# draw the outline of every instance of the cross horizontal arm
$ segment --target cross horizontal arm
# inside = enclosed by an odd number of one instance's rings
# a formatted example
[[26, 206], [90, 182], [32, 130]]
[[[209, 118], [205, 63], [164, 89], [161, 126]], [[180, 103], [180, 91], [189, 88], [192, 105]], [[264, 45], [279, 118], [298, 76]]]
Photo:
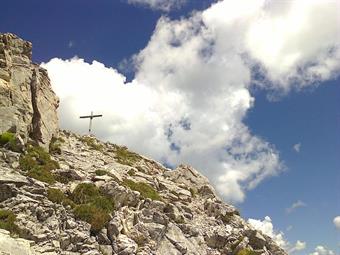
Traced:
[[86, 116], [80, 116], [80, 118], [90, 118], [101, 117], [104, 115], [90, 115]]

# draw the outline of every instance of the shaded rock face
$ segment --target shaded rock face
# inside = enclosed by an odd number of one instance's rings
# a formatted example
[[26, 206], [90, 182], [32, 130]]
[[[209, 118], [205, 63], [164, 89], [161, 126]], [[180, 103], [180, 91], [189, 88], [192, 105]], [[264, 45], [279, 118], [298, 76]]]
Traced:
[[26, 142], [31, 138], [42, 146], [47, 148], [52, 137], [58, 130], [58, 119], [57, 115], [58, 99], [51, 88], [50, 81], [46, 70], [31, 62], [32, 52], [32, 44], [19, 38], [12, 34], [0, 34], [0, 133], [7, 131], [14, 132]]

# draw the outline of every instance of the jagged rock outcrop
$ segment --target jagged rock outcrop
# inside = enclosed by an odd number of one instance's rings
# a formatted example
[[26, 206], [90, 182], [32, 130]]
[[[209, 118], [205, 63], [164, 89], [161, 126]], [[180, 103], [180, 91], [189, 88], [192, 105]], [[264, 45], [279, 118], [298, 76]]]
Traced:
[[[2, 53], [0, 88], [0, 114], [1, 132], [15, 127], [18, 134], [28, 136], [39, 144], [50, 148], [50, 154], [36, 145], [28, 144], [22, 152], [11, 151], [7, 146], [0, 147], [0, 230], [0, 246], [0, 254], [58, 254], [73, 255], [80, 254], [159, 255], [185, 254], [198, 255], [284, 255], [288, 254], [267, 236], [251, 227], [240, 215], [236, 208], [223, 202], [217, 195], [207, 178], [190, 166], [180, 165], [174, 170], [168, 169], [159, 163], [114, 144], [108, 142], [104, 143], [90, 136], [81, 136], [65, 131], [57, 131], [55, 110], [57, 105], [57, 100], [50, 88], [49, 82], [46, 72], [30, 63], [31, 45], [10, 34], [0, 36]], [[54, 138], [49, 142], [53, 133]]]
[[58, 99], [51, 88], [50, 81], [46, 70], [31, 62], [32, 52], [32, 44], [19, 38], [13, 34], [8, 33], [0, 35], [0, 133], [7, 131], [15, 132], [25, 143], [30, 138], [37, 142], [42, 146], [47, 148], [52, 136], [58, 132], [58, 119], [57, 115]]

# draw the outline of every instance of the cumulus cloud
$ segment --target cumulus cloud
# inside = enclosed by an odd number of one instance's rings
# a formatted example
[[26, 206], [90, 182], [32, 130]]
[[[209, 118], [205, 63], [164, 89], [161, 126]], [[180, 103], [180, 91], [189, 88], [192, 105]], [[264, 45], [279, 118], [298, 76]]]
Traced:
[[[279, 85], [283, 93], [293, 88], [300, 88], [313, 85], [318, 82], [332, 78], [338, 74], [340, 67], [340, 49], [339, 45], [340, 39], [338, 10], [340, 6], [340, 2], [335, 0], [331, 1], [317, 0], [303, 0], [299, 1], [265, 1], [260, 10], [256, 12], [256, 18], [250, 26], [246, 36], [246, 44], [252, 57], [259, 61], [264, 69], [269, 80], [274, 81], [270, 85], [275, 91]], [[268, 86], [267, 82], [264, 86]]]
[[293, 145], [293, 150], [297, 152], [298, 154], [300, 151], [301, 147], [301, 143], [298, 143]]
[[[54, 89], [61, 98], [60, 114], [62, 127], [76, 131], [87, 130], [77, 116], [92, 111], [104, 114], [104, 118], [95, 122], [94, 130], [99, 137], [118, 143], [125, 144], [132, 149], [157, 159], [168, 165], [175, 166], [180, 163], [189, 163], [208, 176], [220, 194], [228, 201], [240, 202], [244, 200], [246, 191], [254, 188], [265, 179], [278, 174], [283, 168], [278, 152], [273, 145], [252, 133], [243, 121], [249, 109], [253, 107], [255, 101], [250, 92], [253, 84], [272, 90], [287, 92], [299, 84], [303, 87], [315, 84], [315, 82], [335, 76], [339, 62], [337, 58], [338, 41], [334, 40], [336, 33], [332, 22], [321, 33], [319, 29], [310, 29], [319, 26], [319, 22], [334, 21], [335, 17], [334, 8], [337, 2], [328, 2], [324, 5], [316, 1], [312, 1], [309, 7], [297, 9], [306, 22], [294, 27], [294, 33], [288, 33], [288, 27], [279, 27], [267, 28], [267, 22], [281, 19], [290, 20], [290, 24], [294, 24], [296, 1], [287, 1], [284, 8], [277, 6], [276, 1], [258, 1], [246, 0], [234, 1], [227, 0], [218, 2], [202, 12], [197, 12], [187, 19], [171, 20], [165, 17], [160, 18], [153, 34], [146, 47], [133, 57], [136, 71], [133, 81], [126, 84], [125, 77], [116, 70], [97, 62], [88, 63], [76, 58], [68, 60], [53, 59], [42, 66], [48, 69]], [[281, 45], [278, 49], [260, 46], [264, 43], [260, 37], [265, 36], [270, 41], [275, 39], [272, 32], [281, 29], [284, 34], [276, 44]], [[322, 70], [323, 75], [311, 75], [311, 68]], [[288, 61], [291, 54], [290, 47], [299, 56], [294, 60]], [[255, 77], [264, 76], [266, 81], [261, 82]], [[297, 79], [305, 81], [296, 84]], [[254, 68], [259, 75], [254, 76]], [[314, 61], [311, 67], [309, 59]], [[314, 39], [309, 42], [306, 38]]]
[[310, 255], [335, 255], [335, 254], [332, 250], [326, 249], [328, 248], [323, 246], [319, 245], [316, 247], [314, 252], [309, 254]]
[[306, 242], [305, 242], [298, 240], [297, 240], [295, 244], [289, 251], [290, 255], [292, 253], [306, 249]]
[[286, 208], [286, 212], [289, 213], [291, 213], [297, 209], [302, 207], [306, 207], [307, 205], [307, 204], [300, 200], [299, 200], [295, 202], [288, 208]]
[[340, 216], [336, 216], [333, 220], [333, 222], [335, 226], [339, 231], [340, 229]]
[[151, 9], [165, 11], [167, 12], [173, 9], [175, 9], [179, 8], [184, 5], [187, 1], [188, 0], [128, 0], [126, 1], [130, 4], [135, 4], [140, 5], [151, 8]]
[[261, 221], [262, 220], [252, 219], [248, 219], [248, 223], [256, 229], [260, 231], [264, 234], [272, 238], [277, 244], [278, 245], [283, 248], [286, 249], [289, 247], [289, 243], [288, 242], [284, 237], [284, 236], [283, 232], [278, 232], [274, 230], [274, 227], [271, 218], [268, 216], [267, 216]]
[[291, 245], [284, 237], [284, 233], [280, 231], [275, 230], [271, 219], [268, 215], [263, 219], [265, 220], [252, 219], [248, 219], [248, 223], [257, 230], [261, 231], [264, 234], [272, 238], [272, 240], [276, 242], [277, 245], [286, 250], [289, 250], [289, 254], [291, 254], [298, 251], [304, 250], [306, 247], [306, 242], [304, 242], [299, 240], [298, 239], [294, 245]]

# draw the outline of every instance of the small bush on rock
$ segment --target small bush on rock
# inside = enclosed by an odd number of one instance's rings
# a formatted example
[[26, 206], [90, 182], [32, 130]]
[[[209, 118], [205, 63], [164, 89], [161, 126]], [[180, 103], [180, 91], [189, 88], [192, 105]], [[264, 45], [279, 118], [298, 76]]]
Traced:
[[258, 254], [254, 251], [246, 248], [241, 250], [236, 254], [239, 255], [256, 255]]
[[27, 171], [37, 167], [38, 166], [40, 166], [49, 171], [55, 169], [59, 168], [59, 164], [56, 161], [52, 160], [50, 154], [43, 149], [42, 147], [38, 146], [29, 146], [26, 154], [22, 154], [20, 158], [19, 162], [21, 169]]
[[103, 196], [99, 196], [95, 198], [91, 203], [93, 205], [97, 208], [102, 209], [104, 211], [109, 213], [113, 211], [114, 207], [114, 202], [112, 200], [107, 197]]
[[20, 156], [19, 163], [22, 170], [27, 171], [27, 175], [35, 179], [51, 184], [56, 181], [55, 176], [51, 171], [60, 167], [57, 161], [52, 160], [50, 154], [40, 147], [36, 146], [29, 145], [28, 150], [27, 148], [27, 153]]
[[140, 160], [141, 158], [137, 153], [131, 152], [125, 147], [118, 147], [118, 145], [115, 151], [115, 159], [116, 159], [118, 163], [131, 166]]
[[61, 138], [52, 137], [49, 147], [49, 152], [52, 154], [61, 154], [61, 143], [65, 141]]
[[47, 192], [48, 192], [48, 196], [47, 196], [49, 200], [55, 203], [61, 204], [64, 205], [69, 205], [73, 208], [75, 205], [75, 203], [70, 199], [61, 191], [58, 189], [49, 188]]
[[161, 200], [161, 198], [158, 192], [152, 187], [149, 184], [141, 182], [135, 182], [131, 180], [125, 179], [123, 183], [123, 184], [133, 190], [140, 192], [141, 196], [145, 198], [149, 198], [153, 200]]
[[103, 145], [97, 142], [95, 138], [87, 136], [83, 136], [85, 137], [81, 137], [80, 140], [92, 149], [94, 150], [101, 151], [103, 150]]
[[2, 146], [8, 143], [9, 142], [13, 141], [15, 138], [15, 134], [10, 132], [5, 132], [1, 134], [0, 137], [0, 145]]
[[96, 170], [95, 173], [97, 176], [101, 176], [106, 175], [109, 173], [105, 170]]
[[91, 202], [100, 195], [99, 189], [93, 184], [91, 183], [81, 183], [76, 187], [72, 193], [72, 199], [75, 203], [79, 204], [83, 204]]
[[0, 135], [0, 146], [3, 146], [8, 145], [8, 148], [11, 150], [15, 151], [19, 151], [17, 147], [16, 142], [15, 134], [11, 132], [5, 132], [1, 134]]
[[99, 189], [95, 185], [91, 183], [83, 183], [78, 185], [72, 193], [71, 197], [74, 202], [78, 204], [74, 209], [74, 213], [77, 218], [85, 221], [91, 224], [91, 230], [94, 234], [100, 231], [110, 219], [110, 214], [114, 208], [114, 203], [111, 198], [101, 193]]
[[53, 174], [48, 170], [40, 166], [33, 168], [28, 171], [27, 174], [30, 177], [40, 181], [45, 182], [49, 184], [52, 184], [56, 182], [56, 181]]
[[94, 233], [98, 233], [106, 224], [109, 220], [110, 219], [110, 215], [102, 209], [96, 207], [95, 205], [91, 204], [83, 204], [75, 207], [74, 213], [76, 217], [77, 218], [81, 220], [85, 221], [91, 224], [91, 231]]
[[12, 211], [0, 209], [0, 228], [8, 231], [12, 234], [17, 234], [18, 232], [18, 228], [15, 224], [16, 217]]

